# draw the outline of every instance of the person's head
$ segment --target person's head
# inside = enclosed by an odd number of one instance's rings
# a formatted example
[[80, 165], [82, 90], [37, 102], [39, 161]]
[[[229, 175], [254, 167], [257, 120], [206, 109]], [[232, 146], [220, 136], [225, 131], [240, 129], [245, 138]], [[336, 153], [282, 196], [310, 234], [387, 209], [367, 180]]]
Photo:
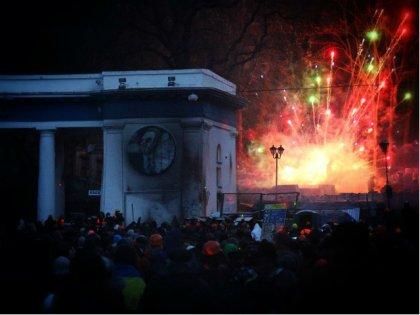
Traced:
[[163, 238], [160, 234], [156, 233], [154, 234], [152, 234], [149, 239], [150, 246], [153, 248], [162, 248], [163, 246]]
[[102, 258], [98, 253], [91, 251], [87, 251], [83, 250], [77, 252], [75, 256], [70, 265], [70, 271], [76, 278], [79, 282], [91, 285], [96, 286], [102, 283], [106, 280], [107, 276], [107, 272], [105, 263]]
[[149, 227], [153, 230], [157, 229], [157, 223], [154, 219], [150, 218], [149, 219], [147, 223]]
[[187, 249], [188, 248], [176, 248], [169, 253], [169, 257], [172, 262], [179, 263], [186, 263], [190, 261], [192, 257], [192, 251]]
[[268, 241], [264, 239], [264, 240], [259, 243], [258, 246], [258, 250], [261, 256], [273, 258], [276, 256], [276, 251], [275, 247], [273, 243]]
[[180, 226], [180, 224], [176, 216], [174, 216], [171, 222], [172, 229], [173, 228], [179, 228]]
[[132, 239], [135, 237], [135, 233], [134, 229], [129, 229], [126, 234], [127, 236], [128, 237]]
[[277, 249], [287, 249], [290, 245], [290, 238], [288, 234], [283, 232], [278, 233], [274, 234], [273, 240], [275, 245]]
[[148, 242], [147, 237], [144, 235], [140, 235], [136, 238], [135, 242], [136, 246], [138, 246], [142, 248], [145, 248], [147, 246]]
[[287, 253], [281, 253], [278, 258], [277, 261], [279, 265], [283, 268], [296, 272], [298, 268], [298, 262], [297, 257], [290, 253], [286, 252]]
[[236, 244], [228, 242], [228, 243], [225, 244], [223, 248], [223, 253], [227, 256], [231, 255], [230, 254], [238, 251], [238, 246]]
[[59, 278], [64, 277], [68, 275], [70, 271], [70, 261], [67, 257], [63, 256], [59, 256], [53, 261], [52, 272], [54, 276]]
[[80, 236], [77, 241], [77, 247], [80, 248], [84, 247], [86, 240], [87, 239], [83, 236]]
[[91, 233], [91, 234], [87, 236], [84, 244], [84, 248], [91, 250], [97, 250], [100, 246], [100, 240], [101, 240], [99, 235], [95, 233]]
[[171, 228], [170, 224], [168, 222], [165, 222], [161, 223], [161, 228], [165, 230], [170, 230]]
[[136, 258], [136, 253], [133, 247], [127, 244], [122, 244], [117, 246], [115, 253], [115, 263], [125, 264], [130, 265], [135, 265], [137, 257]]
[[299, 242], [303, 243], [307, 242], [307, 238], [304, 234], [300, 234], [298, 238]]
[[202, 253], [203, 255], [209, 257], [218, 255], [222, 250], [219, 242], [218, 242], [214, 240], [210, 240], [203, 244]]
[[201, 252], [202, 254], [201, 258], [202, 258], [203, 267], [206, 269], [212, 269], [217, 268], [226, 261], [226, 257], [223, 254], [220, 243], [219, 242], [214, 240], [210, 240], [210, 241], [205, 242], [202, 248]]
[[328, 234], [332, 232], [332, 230], [329, 224], [327, 223], [323, 225], [322, 224], [321, 230], [323, 233]]
[[23, 219], [19, 219], [17, 227], [17, 230], [21, 231], [24, 230], [25, 226], [25, 221]]
[[112, 246], [115, 247], [116, 247], [119, 241], [122, 240], [122, 236], [118, 234], [115, 234], [112, 239]]

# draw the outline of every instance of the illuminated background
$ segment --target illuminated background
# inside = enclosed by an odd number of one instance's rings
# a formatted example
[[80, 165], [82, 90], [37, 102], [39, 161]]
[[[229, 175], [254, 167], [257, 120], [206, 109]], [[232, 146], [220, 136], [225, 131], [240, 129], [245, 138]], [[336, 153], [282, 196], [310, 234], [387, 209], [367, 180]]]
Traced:
[[[385, 183], [385, 158], [387, 158], [391, 184], [398, 190], [409, 190], [418, 189], [418, 141], [411, 136], [418, 125], [409, 125], [415, 112], [403, 108], [413, 106], [413, 91], [404, 88], [403, 83], [407, 73], [401, 53], [413, 33], [413, 12], [406, 11], [393, 20], [382, 10], [375, 10], [367, 23], [358, 22], [365, 28], [359, 34], [343, 39], [332, 32], [319, 51], [307, 58], [301, 72], [292, 76], [293, 80], [268, 89], [247, 90], [245, 95], [252, 96], [260, 108], [250, 114], [246, 112], [239, 118], [243, 128], [240, 148], [239, 185], [240, 189], [268, 188], [274, 186], [275, 162], [269, 151], [270, 146], [284, 145], [285, 150], [279, 162], [278, 177], [279, 184], [297, 184], [301, 186], [328, 184], [335, 185], [337, 192], [367, 192], [369, 183], [378, 192]], [[387, 156], [381, 151], [378, 143], [385, 138], [390, 144]], [[334, 26], [344, 29], [348, 26], [345, 20], [342, 25]], [[272, 95], [258, 98], [264, 92]], [[258, 78], [264, 80], [264, 72]]]
[[338, 192], [366, 192], [369, 180], [377, 191], [384, 185], [384, 157], [377, 143], [386, 138], [390, 144], [388, 157], [390, 182], [395, 191], [418, 189], [418, 0], [314, 0], [308, 1], [230, 0], [140, 1], [136, 0], [112, 1], [74, 1], [64, 3], [28, 2], [23, 11], [20, 2], [6, 1], [1, 3], [0, 35], [6, 44], [0, 52], [0, 74], [96, 73], [106, 70], [134, 70], [207, 68], [237, 84], [239, 94], [249, 100], [249, 105], [239, 118], [238, 155], [238, 190], [255, 190], [272, 187], [275, 182], [275, 164], [268, 151], [269, 146], [282, 144], [285, 151], [279, 163], [279, 184], [297, 184], [301, 185], [334, 184]]

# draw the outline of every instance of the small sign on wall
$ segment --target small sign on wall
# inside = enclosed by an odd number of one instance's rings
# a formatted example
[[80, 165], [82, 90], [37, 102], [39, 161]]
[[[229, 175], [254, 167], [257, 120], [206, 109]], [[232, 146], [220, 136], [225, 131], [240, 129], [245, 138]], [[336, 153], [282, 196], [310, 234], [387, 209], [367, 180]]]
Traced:
[[287, 204], [283, 202], [281, 203], [269, 204], [265, 204], [264, 209], [267, 210], [272, 210], [287, 209]]
[[101, 190], [88, 190], [88, 196], [100, 196], [101, 194]]

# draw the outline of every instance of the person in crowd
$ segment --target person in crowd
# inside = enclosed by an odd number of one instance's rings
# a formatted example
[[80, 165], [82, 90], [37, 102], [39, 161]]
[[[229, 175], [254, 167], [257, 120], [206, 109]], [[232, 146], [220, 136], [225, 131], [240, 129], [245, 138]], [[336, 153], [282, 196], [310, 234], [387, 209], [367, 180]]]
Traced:
[[[83, 218], [61, 224], [51, 216], [44, 223], [27, 221], [14, 223], [14, 233], [2, 233], [2, 285], [6, 289], [3, 308], [14, 312], [87, 313], [325, 313], [360, 312], [385, 313], [418, 312], [418, 290], [412, 288], [418, 287], [418, 216], [418, 210], [406, 205], [402, 212], [359, 222], [325, 225], [318, 231], [307, 225], [301, 232], [292, 222], [287, 229], [275, 231], [272, 242], [256, 237], [255, 228], [257, 221], [235, 223], [231, 218], [214, 219], [210, 218], [175, 220], [170, 223], [159, 224], [151, 218], [125, 227], [119, 215], [101, 214], [94, 220]], [[12, 304], [12, 297], [22, 297], [22, 303]]]
[[55, 301], [56, 295], [61, 295], [65, 288], [69, 285], [70, 267], [70, 259], [64, 256], [59, 256], [54, 260], [52, 265], [51, 280], [51, 284], [50, 291], [46, 297], [44, 301], [42, 311], [45, 313], [51, 313], [54, 311]]
[[69, 284], [65, 287], [55, 296], [53, 304], [49, 309], [54, 313], [112, 313], [127, 312], [124, 302], [123, 297], [119, 291], [113, 288], [111, 280], [107, 271], [105, 262], [99, 254], [90, 249], [81, 249], [70, 263], [70, 277]]
[[148, 277], [161, 276], [167, 272], [168, 263], [168, 259], [166, 251], [164, 249], [164, 243], [162, 235], [158, 234], [159, 233], [155, 233], [150, 236], [149, 241], [149, 249], [146, 255], [150, 262], [150, 266], [149, 273]]
[[169, 258], [168, 268], [166, 274], [161, 274], [151, 279], [148, 284], [145, 293], [143, 302], [144, 306], [143, 313], [207, 313], [213, 303], [210, 297], [211, 292], [207, 283], [203, 280], [200, 269], [197, 265], [197, 260], [194, 258], [195, 254], [193, 250], [188, 250], [185, 248], [179, 247], [171, 251]]
[[125, 240], [120, 240], [117, 246], [114, 256], [114, 266], [113, 275], [116, 286], [123, 297], [126, 309], [130, 312], [137, 312], [140, 306], [139, 303], [145, 289], [146, 284], [141, 273], [137, 268], [138, 258], [134, 247]]

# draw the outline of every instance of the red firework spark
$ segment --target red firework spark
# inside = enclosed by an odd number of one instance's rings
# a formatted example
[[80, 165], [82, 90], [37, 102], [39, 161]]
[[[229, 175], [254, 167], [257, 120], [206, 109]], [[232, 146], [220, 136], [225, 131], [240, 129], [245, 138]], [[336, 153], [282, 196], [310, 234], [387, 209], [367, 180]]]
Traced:
[[398, 100], [398, 89], [403, 75], [397, 70], [395, 58], [402, 45], [402, 39], [409, 33], [408, 14], [404, 14], [402, 20], [392, 32], [386, 30], [383, 11], [377, 10], [366, 32], [360, 36], [357, 45], [351, 47], [342, 42], [338, 42], [324, 50], [324, 62], [313, 62], [317, 66], [310, 68], [302, 79], [302, 85], [309, 89], [278, 91], [278, 98], [282, 105], [277, 117], [270, 122], [264, 122], [245, 134], [248, 144], [242, 157], [238, 176], [240, 188], [265, 188], [273, 186], [275, 174], [274, 163], [268, 151], [270, 145], [283, 145], [286, 149], [279, 165], [278, 176], [280, 184], [296, 184], [303, 185], [334, 184], [338, 192], [367, 192], [368, 183], [372, 178], [376, 178], [376, 190], [384, 185], [384, 171], [385, 157], [380, 150], [378, 144], [383, 139], [387, 139], [390, 143], [388, 166], [392, 170], [396, 152], [392, 134], [400, 117], [395, 114], [396, 107], [406, 100]]

